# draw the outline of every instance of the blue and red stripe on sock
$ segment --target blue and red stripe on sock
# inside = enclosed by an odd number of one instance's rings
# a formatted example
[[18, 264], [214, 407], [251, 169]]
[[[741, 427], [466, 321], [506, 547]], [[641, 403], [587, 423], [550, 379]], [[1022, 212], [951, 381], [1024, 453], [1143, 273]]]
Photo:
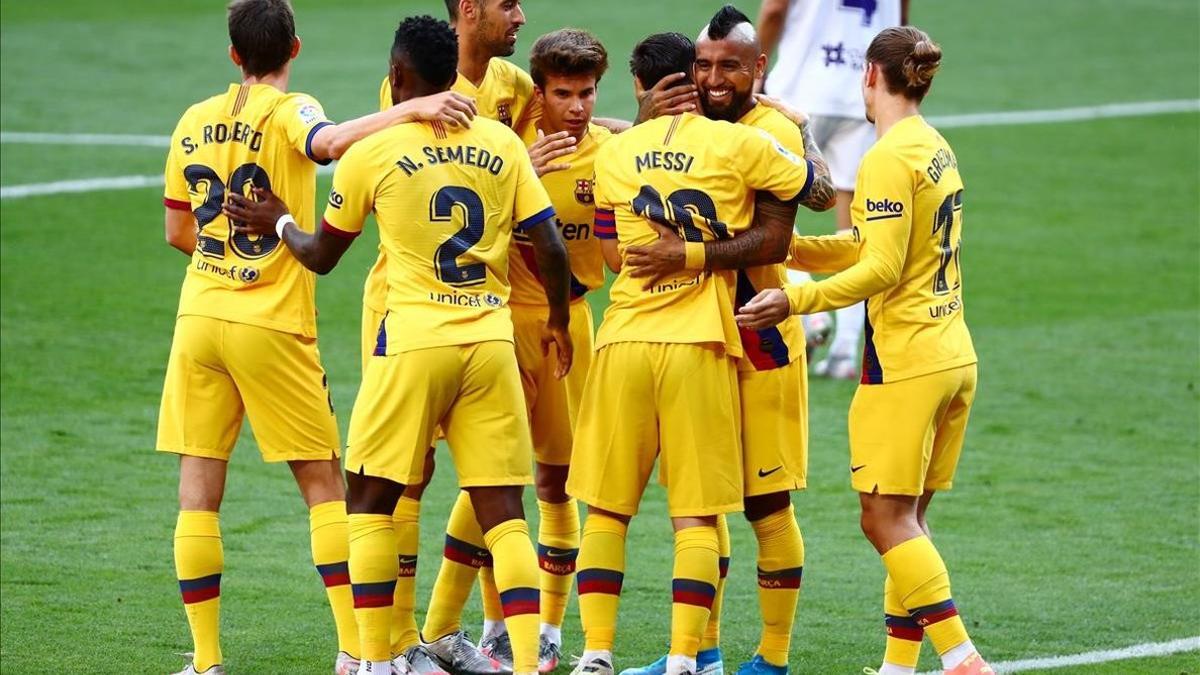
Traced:
[[219, 597], [221, 574], [217, 573], [208, 576], [178, 581], [184, 604], [192, 604], [206, 601]]
[[803, 566], [794, 568], [787, 568], [780, 570], [772, 571], [764, 570], [758, 567], [758, 584], [761, 588], [768, 589], [800, 589], [802, 581]]
[[672, 594], [674, 603], [685, 604], [711, 609], [716, 593], [715, 586], [704, 581], [681, 578], [674, 578], [672, 582]]
[[332, 587], [346, 585], [350, 584], [350, 577], [347, 561], [319, 565], [315, 566], [321, 577], [325, 587]]
[[355, 583], [351, 584], [355, 609], [387, 607], [392, 605], [396, 583], [395, 578], [390, 581], [366, 583]]
[[623, 573], [618, 571], [600, 568], [586, 568], [578, 570], [577, 577], [577, 584], [578, 594], [599, 593], [614, 595], [620, 595], [623, 582]]
[[902, 616], [885, 614], [885, 626], [888, 637], [915, 642], [920, 642], [923, 640], [924, 630], [912, 616]]
[[506, 619], [513, 616], [528, 614], [538, 614], [540, 610], [540, 592], [538, 588], [518, 587], [499, 592], [502, 611]]
[[445, 540], [443, 556], [447, 559], [460, 564], [476, 568], [493, 566], [492, 554], [485, 548], [471, 544], [447, 534]]
[[537, 548], [540, 568], [545, 571], [555, 575], [564, 576], [572, 574], [576, 571], [576, 562], [578, 554], [578, 548], [565, 549], [547, 546], [539, 543]]
[[910, 614], [918, 626], [924, 628], [929, 626], [954, 617], [958, 615], [956, 607], [952, 599], [948, 599], [945, 601], [913, 609], [910, 609]]

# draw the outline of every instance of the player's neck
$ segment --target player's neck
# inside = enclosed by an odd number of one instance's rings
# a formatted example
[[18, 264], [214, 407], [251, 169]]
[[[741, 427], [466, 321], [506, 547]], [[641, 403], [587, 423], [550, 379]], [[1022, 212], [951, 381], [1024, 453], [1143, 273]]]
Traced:
[[919, 105], [912, 101], [903, 97], [889, 97], [877, 102], [875, 113], [876, 138], [881, 138], [896, 124], [905, 119], [920, 114]]
[[275, 72], [259, 76], [246, 75], [243, 71], [243, 84], [248, 85], [261, 84], [273, 87], [283, 92], [287, 91], [290, 72], [285, 68]]
[[481, 84], [486, 74], [492, 55], [486, 50], [471, 40], [465, 39], [463, 35], [459, 33], [459, 53], [458, 72], [476, 87]]

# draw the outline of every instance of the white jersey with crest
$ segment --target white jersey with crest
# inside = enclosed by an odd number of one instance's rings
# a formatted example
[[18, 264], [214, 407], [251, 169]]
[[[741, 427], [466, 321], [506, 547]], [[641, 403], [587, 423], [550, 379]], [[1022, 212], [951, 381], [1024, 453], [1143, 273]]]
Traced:
[[901, 17], [900, 0], [791, 0], [779, 45], [774, 57], [775, 65], [769, 72], [765, 87], [768, 94], [781, 98], [811, 115], [843, 117], [862, 119], [865, 114], [861, 93], [861, 81], [867, 48], [874, 37], [885, 28], [899, 25]]

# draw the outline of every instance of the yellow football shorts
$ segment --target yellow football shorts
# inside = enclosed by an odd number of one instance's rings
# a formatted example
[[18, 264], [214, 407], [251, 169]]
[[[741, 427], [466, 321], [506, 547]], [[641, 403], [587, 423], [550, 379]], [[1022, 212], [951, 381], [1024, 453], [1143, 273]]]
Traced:
[[740, 391], [745, 488], [745, 496], [751, 497], [806, 488], [808, 455], [807, 374], [806, 361], [802, 355], [786, 366], [769, 370], [740, 370], [738, 374]]
[[950, 489], [963, 445], [965, 431], [977, 384], [977, 366], [973, 364], [890, 383], [858, 386], [849, 412], [849, 435], [851, 455], [851, 484], [857, 492], [905, 495], [919, 495], [926, 491]]
[[574, 426], [585, 381], [591, 364], [594, 340], [591, 309], [583, 299], [572, 302], [569, 330], [574, 350], [572, 368], [564, 380], [555, 379], [556, 351], [552, 346], [548, 355], [542, 354], [541, 333], [549, 314], [548, 306], [511, 304], [517, 360], [530, 421], [535, 461], [544, 464], [566, 467], [570, 462]]
[[387, 312], [377, 311], [364, 302], [362, 309], [361, 343], [362, 372], [365, 376], [368, 364], [378, 345], [381, 326]]
[[666, 488], [669, 514], [673, 517], [712, 515], [742, 510], [743, 488], [740, 425], [736, 365], [718, 345], [628, 342], [607, 345], [598, 351], [584, 389], [567, 486], [567, 493], [590, 505], [622, 515], [635, 515], [656, 460], [660, 456], [659, 481]]
[[530, 435], [513, 345], [506, 341], [489, 341], [472, 344], [420, 349], [389, 356], [375, 356], [370, 359], [351, 415], [346, 456], [346, 471], [385, 478], [408, 486], [422, 481], [427, 447], [431, 445], [438, 424], [444, 429], [461, 487], [523, 485], [532, 482], [532, 456]]
[[171, 349], [160, 410], [156, 444], [158, 451], [224, 460], [229, 460], [246, 414], [264, 461], [326, 460], [339, 456], [338, 431], [315, 338], [202, 316], [178, 316]]

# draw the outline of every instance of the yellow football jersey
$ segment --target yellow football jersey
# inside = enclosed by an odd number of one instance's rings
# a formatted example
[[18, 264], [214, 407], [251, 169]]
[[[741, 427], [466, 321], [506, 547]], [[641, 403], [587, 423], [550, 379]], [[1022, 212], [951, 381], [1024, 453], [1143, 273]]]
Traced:
[[[964, 318], [962, 278], [959, 257], [962, 232], [963, 185], [955, 155], [943, 137], [919, 115], [900, 120], [879, 139], [861, 162], [850, 215], [862, 242], [856, 264], [824, 280], [786, 288], [794, 312], [803, 314], [845, 306], [867, 297], [862, 383], [869, 384], [892, 382], [974, 363], [978, 360]], [[816, 255], [816, 249], [807, 250], [802, 239], [793, 243], [802, 255]]]
[[[679, 230], [685, 241], [694, 242], [730, 237], [751, 226], [756, 191], [764, 189], [787, 201], [808, 190], [811, 183], [811, 167], [767, 133], [749, 126], [714, 121], [692, 114], [652, 119], [608, 140], [599, 150], [595, 161], [596, 237], [617, 239], [622, 257], [627, 246], [648, 244], [659, 238], [649, 219]], [[650, 291], [644, 290], [645, 280], [631, 277], [624, 267], [611, 288], [610, 301], [597, 335], [597, 348], [616, 342], [721, 343], [731, 356], [742, 356], [741, 340], [733, 317], [734, 271], [685, 272], [657, 283]]]
[[[792, 317], [776, 326], [761, 330], [752, 330], [739, 327], [744, 355], [738, 362], [739, 370], [770, 370], [784, 366], [805, 355], [805, 336], [799, 317]], [[787, 149], [799, 157], [805, 157], [803, 137], [798, 126], [778, 111], [768, 106], [759, 104], [755, 106], [737, 122], [767, 131]], [[736, 304], [737, 308], [748, 302], [761, 290], [782, 287], [786, 282], [786, 267], [783, 263], [743, 269], [737, 273]]]
[[555, 215], [521, 140], [500, 123], [480, 118], [468, 129], [453, 129], [438, 123], [407, 123], [376, 133], [351, 147], [338, 164], [322, 226], [329, 234], [357, 237], [368, 214], [373, 212], [380, 228], [380, 240], [387, 258], [387, 312], [376, 349], [377, 355], [493, 340], [513, 341], [513, 330], [509, 308], [508, 254], [512, 233]]
[[164, 203], [167, 207], [193, 211], [197, 225], [197, 245], [182, 286], [178, 315], [206, 316], [315, 338], [315, 276], [302, 266], [275, 235], [259, 237], [234, 233], [222, 211], [226, 192], [248, 195], [254, 186], [269, 188], [289, 206], [300, 228], [312, 232], [315, 207], [315, 165], [310, 153], [313, 134], [330, 123], [319, 103], [309, 95], [283, 92], [271, 86], [231, 84], [228, 91], [191, 106], [181, 118], [173, 134], [166, 163]]
[[[536, 138], [536, 126], [541, 117], [541, 104], [535, 101], [532, 78], [519, 67], [501, 58], [492, 58], [483, 79], [478, 88], [459, 73], [452, 87], [453, 91], [475, 99], [479, 116], [501, 122], [516, 131], [529, 146]], [[386, 258], [381, 245], [380, 253], [368, 276], [364, 290], [364, 303], [374, 311], [385, 312], [386, 280]], [[379, 96], [380, 109], [385, 110], [393, 105], [390, 80], [386, 76], [380, 85]]]
[[[570, 292], [572, 300], [582, 298], [587, 292], [604, 285], [604, 261], [599, 241], [593, 234], [595, 207], [593, 188], [594, 162], [597, 149], [612, 136], [607, 129], [591, 124], [588, 133], [578, 145], [575, 153], [563, 157], [556, 161], [569, 164], [571, 168], [545, 174], [540, 180], [550, 196], [556, 215], [555, 221], [568, 251], [572, 276]], [[510, 259], [511, 303], [545, 305], [547, 301], [532, 246], [524, 235], [518, 233], [514, 238], [514, 254]]]

